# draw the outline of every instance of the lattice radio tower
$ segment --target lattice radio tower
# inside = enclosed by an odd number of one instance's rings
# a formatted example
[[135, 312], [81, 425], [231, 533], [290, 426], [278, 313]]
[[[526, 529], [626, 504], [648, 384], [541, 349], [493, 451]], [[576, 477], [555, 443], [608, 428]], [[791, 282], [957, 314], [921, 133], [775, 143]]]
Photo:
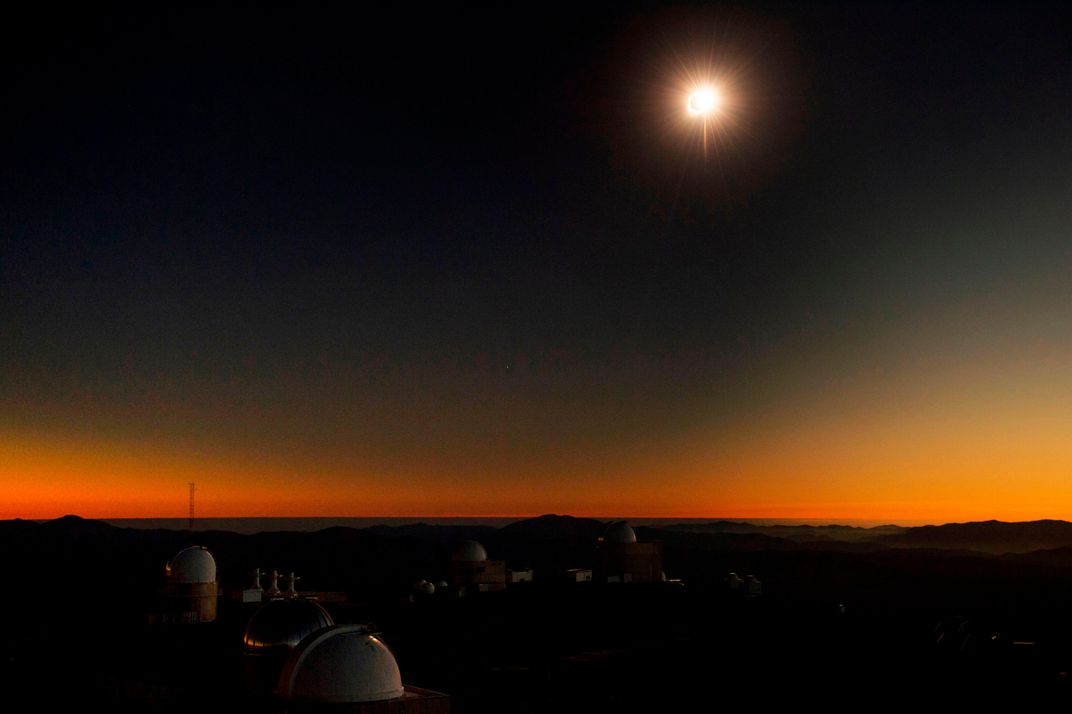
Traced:
[[188, 482], [189, 490], [189, 512], [188, 529], [192, 531], [194, 529], [195, 509], [195, 482]]

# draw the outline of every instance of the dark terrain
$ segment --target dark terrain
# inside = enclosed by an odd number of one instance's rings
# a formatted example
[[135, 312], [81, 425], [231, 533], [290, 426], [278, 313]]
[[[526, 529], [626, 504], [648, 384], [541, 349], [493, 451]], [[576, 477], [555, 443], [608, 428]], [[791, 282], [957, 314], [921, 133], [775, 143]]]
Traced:
[[[990, 703], [996, 698], [1068, 701], [1072, 653], [1072, 524], [1060, 521], [970, 523], [921, 528], [767, 527], [722, 523], [637, 529], [640, 539], [664, 542], [666, 575], [683, 583], [613, 585], [566, 583], [559, 575], [568, 567], [592, 567], [603, 522], [548, 515], [499, 528], [450, 526], [331, 528], [313, 533], [279, 532], [244, 536], [231, 533], [125, 529], [71, 516], [48, 522], [0, 521], [0, 555], [8, 573], [2, 593], [1, 682], [12, 699], [40, 709], [94, 703], [124, 708], [107, 683], [116, 677], [168, 682], [186, 677], [230, 710], [259, 710], [241, 697], [238, 677], [242, 631], [249, 611], [225, 599], [230, 590], [246, 586], [253, 567], [299, 572], [301, 590], [346, 592], [349, 603], [327, 603], [337, 621], [372, 621], [395, 652], [406, 683], [450, 693], [455, 712], [600, 710], [659, 711], [700, 703], [758, 705], [818, 703], [837, 710], [871, 702]], [[217, 558], [222, 589], [220, 620], [162, 644], [144, 620], [163, 581], [164, 563], [183, 546], [196, 543], [207, 546]], [[438, 596], [409, 600], [414, 580], [444, 578], [452, 545], [463, 538], [476, 538], [512, 568], [533, 567], [536, 581], [460, 599]], [[724, 578], [730, 571], [759, 577], [764, 594], [750, 600], [729, 591]]]

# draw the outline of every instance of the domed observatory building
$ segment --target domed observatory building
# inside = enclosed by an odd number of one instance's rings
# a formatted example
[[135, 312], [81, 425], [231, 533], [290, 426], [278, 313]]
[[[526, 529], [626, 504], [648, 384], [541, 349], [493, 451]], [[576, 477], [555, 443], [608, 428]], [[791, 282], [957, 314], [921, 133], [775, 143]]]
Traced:
[[658, 542], [638, 542], [634, 529], [624, 521], [616, 521], [608, 525], [599, 541], [598, 548], [598, 567], [597, 580], [609, 583], [660, 582], [663, 578], [662, 555], [662, 544]]
[[249, 695], [266, 697], [273, 692], [284, 664], [290, 653], [306, 636], [336, 624], [330, 614], [316, 601], [305, 599], [280, 599], [269, 601], [260, 607], [249, 620], [243, 638], [243, 665], [245, 689]]
[[217, 616], [217, 603], [219, 592], [215, 559], [207, 549], [201, 546], [191, 546], [178, 552], [166, 566], [166, 579], [162, 594], [161, 622], [165, 624], [194, 624], [214, 622]]
[[457, 544], [451, 556], [450, 569], [450, 584], [456, 588], [461, 595], [471, 592], [485, 592], [503, 590], [506, 586], [507, 575], [505, 560], [490, 560], [484, 546], [475, 540], [464, 540]]
[[279, 676], [277, 690], [288, 712], [350, 712], [362, 714], [447, 714], [449, 710], [449, 696], [435, 692], [403, 685], [397, 663], [392, 653], [380, 639], [360, 625], [338, 625], [321, 630], [306, 637], [289, 655]]

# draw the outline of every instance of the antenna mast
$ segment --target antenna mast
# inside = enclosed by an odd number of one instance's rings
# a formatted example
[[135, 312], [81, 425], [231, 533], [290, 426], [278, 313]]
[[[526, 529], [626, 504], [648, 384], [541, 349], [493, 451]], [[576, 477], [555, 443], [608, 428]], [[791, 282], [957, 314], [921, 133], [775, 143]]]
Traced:
[[188, 529], [192, 531], [194, 529], [195, 509], [194, 501], [195, 495], [195, 482], [188, 482], [189, 490], [189, 512]]

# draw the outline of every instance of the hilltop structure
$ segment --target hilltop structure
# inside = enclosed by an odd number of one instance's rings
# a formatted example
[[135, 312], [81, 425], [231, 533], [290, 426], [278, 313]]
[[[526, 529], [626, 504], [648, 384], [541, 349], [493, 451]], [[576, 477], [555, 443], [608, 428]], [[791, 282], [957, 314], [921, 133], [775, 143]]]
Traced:
[[639, 542], [635, 532], [625, 521], [615, 521], [608, 525], [598, 543], [598, 552], [596, 580], [608, 583], [625, 583], [658, 582], [664, 579], [662, 564], [663, 551], [661, 542]]
[[193, 546], [180, 550], [165, 567], [165, 585], [161, 593], [161, 603], [160, 622], [164, 624], [197, 624], [215, 622], [217, 615], [217, 603], [219, 592], [215, 559], [207, 549], [201, 546]]
[[506, 586], [507, 576], [505, 561], [489, 559], [487, 552], [483, 545], [474, 540], [464, 540], [457, 544], [452, 554], [450, 565], [450, 583], [462, 596], [468, 592], [487, 592], [503, 590]]

